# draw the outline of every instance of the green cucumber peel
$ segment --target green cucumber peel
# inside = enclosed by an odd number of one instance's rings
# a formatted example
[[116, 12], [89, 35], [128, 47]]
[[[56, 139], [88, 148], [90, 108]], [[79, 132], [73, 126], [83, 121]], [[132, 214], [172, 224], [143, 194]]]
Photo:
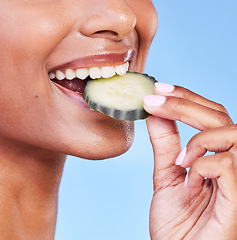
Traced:
[[154, 85], [156, 81], [155, 78], [148, 75], [134, 72], [129, 72], [124, 75], [116, 75], [110, 78], [103, 78], [90, 80], [87, 84], [84, 91], [83, 98], [92, 110], [98, 111], [117, 120], [122, 120], [133, 121], [146, 118], [151, 115], [145, 111], [143, 107], [143, 99], [145, 95], [150, 95], [154, 94]]

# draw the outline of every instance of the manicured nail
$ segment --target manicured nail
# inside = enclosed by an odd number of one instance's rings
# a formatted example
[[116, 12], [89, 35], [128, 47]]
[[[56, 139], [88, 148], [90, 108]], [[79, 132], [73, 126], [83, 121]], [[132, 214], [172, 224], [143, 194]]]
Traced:
[[173, 92], [174, 88], [174, 86], [170, 84], [167, 83], [157, 82], [155, 84], [156, 89], [160, 92], [166, 93], [170, 93]]
[[157, 95], [146, 95], [144, 98], [144, 103], [146, 106], [153, 107], [158, 107], [165, 103], [166, 99], [166, 97]]
[[187, 149], [186, 147], [184, 148], [183, 149], [178, 156], [175, 163], [177, 165], [181, 165], [186, 155]]
[[187, 172], [184, 183], [185, 187], [187, 187], [188, 183], [188, 178], [189, 172]]

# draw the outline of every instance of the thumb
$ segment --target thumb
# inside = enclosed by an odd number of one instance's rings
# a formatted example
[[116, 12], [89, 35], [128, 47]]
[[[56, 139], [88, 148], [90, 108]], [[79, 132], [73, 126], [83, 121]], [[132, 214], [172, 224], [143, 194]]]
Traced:
[[175, 185], [185, 181], [186, 170], [179, 166], [175, 165], [175, 161], [181, 150], [180, 138], [177, 126], [175, 121], [170, 120], [154, 116], [150, 116], [150, 117], [146, 119], [147, 126], [154, 153], [154, 190], [156, 191], [162, 189], [171, 185]]

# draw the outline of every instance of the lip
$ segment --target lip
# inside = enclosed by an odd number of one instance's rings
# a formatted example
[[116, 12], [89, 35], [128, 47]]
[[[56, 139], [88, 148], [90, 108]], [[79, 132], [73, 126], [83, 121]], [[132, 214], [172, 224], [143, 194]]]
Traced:
[[52, 82], [60, 91], [75, 102], [81, 106], [87, 109], [90, 109], [89, 105], [84, 101], [82, 95], [76, 92], [72, 91], [71, 90], [64, 87], [54, 82]]
[[110, 117], [98, 111], [91, 110], [90, 106], [85, 102], [81, 94], [79, 94], [64, 87], [54, 82], [52, 82], [54, 86], [62, 92], [64, 96], [65, 96], [73, 102], [78, 106], [79, 106], [86, 111], [87, 111], [87, 114], [90, 113], [92, 117], [93, 116], [97, 118], [104, 119], [110, 119]]
[[[50, 69], [49, 72], [54, 72], [58, 70], [62, 71], [62, 72], [68, 68], [72, 69], [73, 70], [86, 67], [87, 68], [98, 66], [98, 67], [103, 66], [119, 65], [132, 60], [135, 56], [137, 51], [133, 50], [129, 50], [123, 53], [108, 53], [89, 56], [82, 58], [75, 59], [71, 61], [61, 64], [55, 66]], [[53, 85], [57, 87], [61, 92], [75, 103], [85, 109], [91, 110], [88, 104], [83, 100], [82, 94], [73, 91], [67, 88], [60, 85], [53, 81], [50, 81]], [[97, 116], [102, 114], [96, 111], [93, 111], [93, 113], [97, 112]]]
[[85, 68], [105, 66], [117, 65], [122, 64], [128, 61], [130, 61], [134, 58], [136, 54], [136, 50], [129, 50], [123, 53], [107, 53], [89, 56], [88, 56], [81, 58], [75, 59], [71, 61], [54, 66], [51, 68], [49, 68], [48, 72], [54, 72], [58, 70], [64, 71], [65, 69], [69, 68], [73, 70], [80, 68]]

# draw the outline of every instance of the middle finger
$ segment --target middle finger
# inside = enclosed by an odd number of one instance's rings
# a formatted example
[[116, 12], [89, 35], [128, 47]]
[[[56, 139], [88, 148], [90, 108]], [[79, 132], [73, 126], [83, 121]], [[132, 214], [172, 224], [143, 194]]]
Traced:
[[226, 112], [220, 111], [198, 103], [182, 98], [171, 96], [152, 95], [148, 95], [144, 97], [144, 107], [146, 111], [153, 115], [157, 116], [171, 120], [178, 120], [195, 128], [202, 131], [207, 129], [219, 127], [233, 124], [232, 120]]

